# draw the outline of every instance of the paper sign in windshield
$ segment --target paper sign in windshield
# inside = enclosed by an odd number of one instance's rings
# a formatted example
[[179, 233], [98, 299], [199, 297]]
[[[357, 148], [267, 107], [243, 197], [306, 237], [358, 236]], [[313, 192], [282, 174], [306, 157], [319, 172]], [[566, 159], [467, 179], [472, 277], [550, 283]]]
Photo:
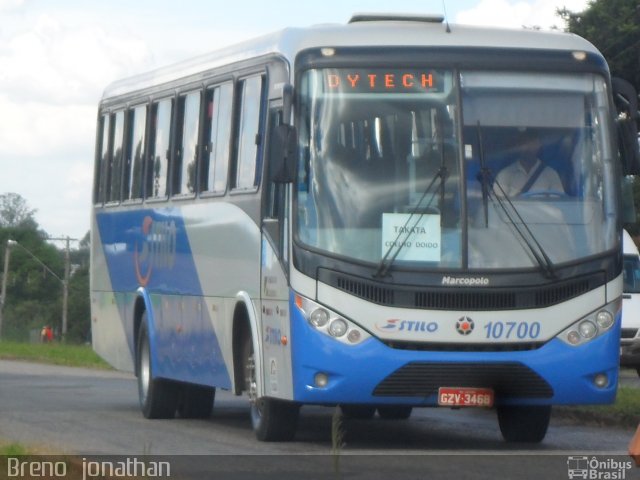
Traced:
[[409, 214], [384, 213], [382, 220], [382, 256], [393, 246], [392, 255], [398, 247], [400, 250], [395, 260], [400, 261], [440, 262], [441, 257], [441, 238], [440, 215], [426, 214], [422, 215], [418, 214], [412, 216]]

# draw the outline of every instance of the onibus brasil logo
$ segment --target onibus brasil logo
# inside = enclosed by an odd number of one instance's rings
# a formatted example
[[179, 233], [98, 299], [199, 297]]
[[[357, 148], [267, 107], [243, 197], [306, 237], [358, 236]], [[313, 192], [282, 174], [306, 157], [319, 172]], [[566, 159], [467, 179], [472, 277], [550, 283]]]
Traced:
[[136, 240], [134, 251], [134, 264], [136, 277], [140, 286], [146, 286], [150, 281], [153, 271], [157, 269], [172, 269], [175, 263], [177, 229], [174, 221], [155, 221], [149, 216], [145, 216], [141, 227], [142, 241]]
[[578, 478], [586, 480], [625, 480], [627, 471], [631, 469], [632, 465], [631, 461], [612, 458], [601, 458], [594, 456], [590, 457], [586, 456], [569, 456], [567, 462], [568, 478], [573, 479]]

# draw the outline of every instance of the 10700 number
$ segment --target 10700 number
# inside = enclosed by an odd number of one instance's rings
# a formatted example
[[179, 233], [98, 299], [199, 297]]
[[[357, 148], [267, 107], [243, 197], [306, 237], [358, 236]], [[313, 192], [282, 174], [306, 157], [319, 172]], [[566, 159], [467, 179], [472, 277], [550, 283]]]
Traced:
[[541, 326], [539, 322], [502, 322], [488, 322], [484, 327], [487, 339], [511, 339], [515, 338], [523, 340], [526, 339], [535, 339], [539, 337], [541, 330]]

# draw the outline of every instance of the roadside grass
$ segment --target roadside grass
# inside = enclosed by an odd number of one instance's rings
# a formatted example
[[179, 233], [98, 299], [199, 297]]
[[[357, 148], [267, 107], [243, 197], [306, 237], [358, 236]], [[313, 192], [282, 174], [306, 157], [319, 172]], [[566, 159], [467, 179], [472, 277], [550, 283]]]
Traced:
[[574, 421], [581, 424], [586, 424], [608, 426], [636, 427], [640, 422], [640, 389], [626, 386], [620, 386], [617, 395], [615, 403], [611, 405], [573, 406], [562, 406], [554, 407], [553, 411], [556, 416]]
[[[49, 344], [34, 344], [5, 341], [0, 341], [0, 359], [21, 360], [58, 365], [102, 369], [112, 369], [87, 345], [72, 345], [56, 342]], [[553, 408], [554, 417], [571, 421], [576, 423], [593, 425], [634, 427], [640, 423], [640, 388], [620, 386], [615, 403], [611, 405], [583, 406], [557, 406]], [[28, 453], [24, 447], [18, 444], [12, 444], [6, 445], [0, 444], [0, 455], [24, 455]]]
[[88, 345], [72, 345], [56, 342], [49, 344], [34, 344], [5, 341], [0, 341], [0, 359], [21, 360], [59, 365], [103, 369], [111, 369]]
[[0, 445], [0, 456], [23, 456], [29, 454], [29, 450], [23, 445], [15, 443]]

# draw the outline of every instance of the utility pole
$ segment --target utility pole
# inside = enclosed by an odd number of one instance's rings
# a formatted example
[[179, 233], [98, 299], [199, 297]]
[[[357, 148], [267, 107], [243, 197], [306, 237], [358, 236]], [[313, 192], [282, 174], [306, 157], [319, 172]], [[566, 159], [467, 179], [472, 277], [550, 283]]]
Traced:
[[64, 277], [62, 281], [63, 289], [63, 305], [62, 318], [61, 335], [63, 339], [66, 337], [68, 322], [68, 299], [69, 291], [70, 269], [70, 241], [77, 241], [77, 239], [72, 239], [67, 236], [60, 238], [50, 238], [47, 240], [60, 241], [64, 241], [66, 246], [65, 249], [65, 264]]
[[63, 339], [66, 338], [67, 329], [68, 321], [68, 304], [69, 288], [70, 266], [70, 239], [67, 235], [66, 239], [65, 258], [65, 266], [63, 286], [63, 306], [62, 329], [62, 335]]
[[0, 295], [0, 339], [2, 335], [3, 313], [5, 303], [6, 295], [7, 282], [9, 269], [10, 253], [10, 249], [14, 242], [10, 239], [8, 239], [6, 245], [4, 261], [4, 265]]

